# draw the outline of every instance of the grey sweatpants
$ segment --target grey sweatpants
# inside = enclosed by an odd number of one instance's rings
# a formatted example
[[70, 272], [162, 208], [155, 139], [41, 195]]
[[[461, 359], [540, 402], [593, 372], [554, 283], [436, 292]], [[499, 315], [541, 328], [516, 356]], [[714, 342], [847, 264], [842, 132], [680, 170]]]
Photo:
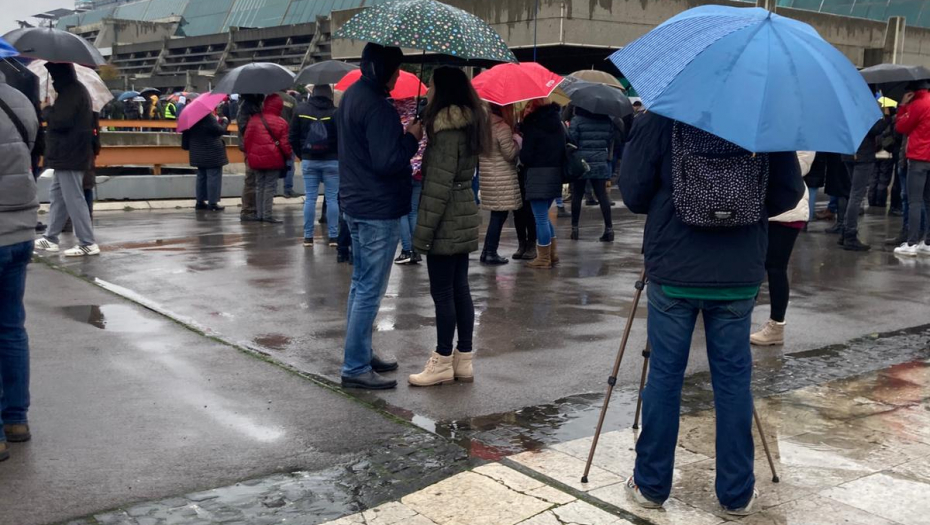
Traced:
[[870, 180], [876, 168], [876, 164], [874, 163], [847, 163], [851, 179], [851, 187], [845, 215], [846, 234], [851, 237], [858, 232], [859, 212], [860, 208], [868, 190]]
[[89, 211], [83, 188], [84, 171], [66, 170], [55, 169], [52, 184], [50, 188], [50, 201], [49, 224], [45, 237], [51, 242], [58, 244], [60, 234], [70, 215], [75, 233], [81, 246], [87, 246], [95, 244], [93, 228]]
[[272, 212], [273, 202], [276, 192], [281, 170], [255, 170], [255, 195], [256, 217], [259, 219], [269, 219], [273, 217]]

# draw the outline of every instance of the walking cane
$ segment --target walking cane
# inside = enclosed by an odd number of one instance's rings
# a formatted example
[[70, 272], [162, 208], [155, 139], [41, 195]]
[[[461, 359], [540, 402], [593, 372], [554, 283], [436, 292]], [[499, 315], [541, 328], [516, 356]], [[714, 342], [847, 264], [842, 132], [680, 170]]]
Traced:
[[614, 386], [616, 385], [617, 377], [632, 327], [632, 325], [642, 292], [645, 286], [646, 276], [644, 268], [639, 278], [634, 285], [636, 289], [630, 310], [621, 340], [619, 349], [612, 372], [608, 379], [608, 386], [603, 406], [601, 410], [592, 444], [582, 478], [582, 483], [587, 483], [596, 448], [602, 428]]

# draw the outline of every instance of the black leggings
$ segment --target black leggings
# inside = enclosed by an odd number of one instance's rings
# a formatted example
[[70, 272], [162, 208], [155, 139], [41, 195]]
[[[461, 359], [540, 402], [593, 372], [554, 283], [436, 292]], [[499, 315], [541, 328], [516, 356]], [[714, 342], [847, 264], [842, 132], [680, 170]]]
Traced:
[[612, 228], [612, 221], [610, 201], [607, 192], [606, 186], [607, 180], [593, 179], [591, 180], [578, 180], [573, 183], [571, 213], [572, 211], [572, 227], [578, 227], [582, 204], [582, 195], [584, 195], [586, 184], [590, 182], [600, 207], [604, 222], [606, 228]]
[[771, 320], [784, 323], [789, 300], [790, 291], [787, 268], [796, 241], [801, 230], [771, 221], [769, 225], [768, 246], [765, 265], [768, 277], [771, 306]]
[[427, 263], [431, 295], [435, 304], [437, 337], [436, 352], [444, 356], [451, 356], [453, 349], [453, 338], [458, 328], [458, 348], [460, 352], [472, 352], [475, 311], [468, 281], [469, 254], [460, 254], [451, 256], [427, 255]]
[[496, 253], [498, 249], [503, 228], [509, 213], [508, 211], [492, 211], [490, 214], [490, 219], [485, 239], [483, 251], [486, 253]]
[[526, 175], [525, 170], [520, 170], [518, 177], [521, 195], [524, 199], [521, 209], [514, 211], [514, 224], [518, 239], [521, 245], [527, 245], [532, 246], [536, 244], [537, 237], [536, 234], [535, 220], [529, 202], [525, 200], [526, 191], [525, 189]]

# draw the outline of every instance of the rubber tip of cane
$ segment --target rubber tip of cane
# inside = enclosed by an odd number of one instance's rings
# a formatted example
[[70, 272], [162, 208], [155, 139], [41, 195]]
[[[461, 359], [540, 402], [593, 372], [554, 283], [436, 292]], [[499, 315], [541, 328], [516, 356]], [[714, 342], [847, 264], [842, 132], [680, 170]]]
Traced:
[[638, 424], [634, 424], [632, 427], [632, 429], [637, 430], [639, 429], [639, 425]]
[[772, 479], [773, 483], [779, 483], [780, 481], [779, 477], [774, 475]]
[[588, 477], [586, 476], [582, 476], [581, 481], [583, 483], [588, 483]]

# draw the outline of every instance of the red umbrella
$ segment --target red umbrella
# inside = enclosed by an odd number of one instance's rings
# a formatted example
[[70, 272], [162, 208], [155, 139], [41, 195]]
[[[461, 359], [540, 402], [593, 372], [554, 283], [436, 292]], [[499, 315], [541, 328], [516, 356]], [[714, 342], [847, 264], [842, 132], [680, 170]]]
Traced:
[[[391, 98], [398, 100], [426, 95], [428, 89], [414, 74], [401, 70], [399, 78], [394, 89], [390, 93]], [[361, 78], [361, 70], [353, 70], [346, 75], [336, 86], [337, 90], [344, 91]]]
[[509, 63], [498, 65], [476, 76], [472, 82], [474, 87], [481, 98], [489, 102], [502, 106], [535, 99], [547, 98], [558, 86], [563, 78], [536, 63]]
[[194, 100], [185, 106], [179, 117], [177, 127], [177, 132], [182, 132], [189, 129], [205, 117], [211, 114], [220, 103], [226, 99], [227, 95], [223, 94], [218, 94], [211, 93], [199, 96]]

